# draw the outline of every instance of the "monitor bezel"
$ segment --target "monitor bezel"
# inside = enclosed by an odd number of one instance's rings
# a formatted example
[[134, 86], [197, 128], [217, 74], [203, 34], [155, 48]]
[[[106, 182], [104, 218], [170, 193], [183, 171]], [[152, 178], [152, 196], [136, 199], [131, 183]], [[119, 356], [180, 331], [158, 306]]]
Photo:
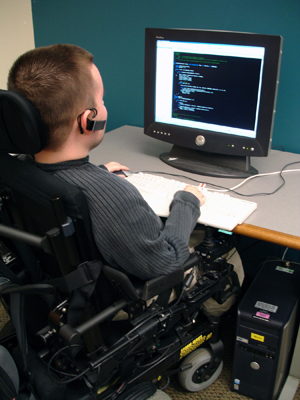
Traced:
[[[277, 97], [282, 50], [283, 38], [277, 35], [268, 35], [244, 32], [185, 29], [168, 29], [146, 28], [145, 35], [145, 75], [144, 98], [144, 133], [149, 136], [179, 146], [201, 151], [234, 156], [267, 156], [271, 146]], [[208, 131], [208, 130], [189, 128], [157, 122], [155, 120], [156, 43], [157, 40], [165, 40], [225, 44], [235, 44], [239, 45], [265, 47], [265, 53], [262, 86], [256, 138], [251, 138]], [[204, 137], [204, 143], [199, 143], [199, 138]], [[185, 135], [184, 140], [182, 136], [183, 128]]]

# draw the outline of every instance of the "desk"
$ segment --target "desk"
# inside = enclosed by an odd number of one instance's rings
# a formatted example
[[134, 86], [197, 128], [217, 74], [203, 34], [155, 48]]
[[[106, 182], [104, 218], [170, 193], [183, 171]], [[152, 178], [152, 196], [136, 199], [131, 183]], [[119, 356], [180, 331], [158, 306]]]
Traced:
[[[269, 196], [256, 195], [247, 199], [257, 202], [258, 208], [245, 222], [234, 229], [235, 233], [292, 248], [300, 250], [300, 172], [284, 173], [286, 183], [278, 192]], [[129, 167], [132, 172], [145, 171], [159, 171], [178, 174], [193, 178], [203, 182], [232, 187], [243, 181], [239, 179], [218, 178], [196, 175], [173, 168], [164, 163], [159, 159], [159, 155], [170, 150], [172, 145], [143, 135], [143, 128], [128, 126], [123, 126], [106, 134], [102, 144], [90, 152], [90, 161], [95, 164], [103, 164], [113, 160]], [[263, 173], [278, 171], [286, 164], [296, 161], [300, 161], [300, 154], [296, 154], [272, 150], [267, 158], [255, 158], [251, 160], [253, 166]], [[268, 176], [252, 180], [239, 189], [242, 194], [249, 194], [263, 192], [271, 192], [277, 188], [282, 181], [278, 175]], [[291, 167], [290, 169], [300, 169], [300, 164]], [[175, 178], [191, 183], [183, 178]], [[239, 197], [238, 195], [231, 194], [232, 196]]]

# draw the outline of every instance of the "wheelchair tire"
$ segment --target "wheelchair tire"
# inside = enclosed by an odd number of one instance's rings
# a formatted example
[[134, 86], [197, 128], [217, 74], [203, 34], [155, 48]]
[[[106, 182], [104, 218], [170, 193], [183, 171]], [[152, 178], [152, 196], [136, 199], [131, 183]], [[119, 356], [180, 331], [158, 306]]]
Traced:
[[153, 383], [149, 382], [145, 382], [138, 384], [127, 390], [119, 397], [118, 396], [118, 400], [171, 400], [171, 399], [167, 394], [160, 390], [156, 389], [156, 387]]
[[125, 391], [119, 398], [118, 396], [118, 400], [147, 400], [152, 397], [151, 396], [155, 394], [157, 390], [155, 385], [153, 383], [149, 382], [142, 382], [126, 390]]
[[157, 390], [155, 394], [148, 398], [146, 399], [149, 400], [172, 400], [171, 397], [164, 392], [160, 390]]
[[211, 385], [219, 376], [222, 370], [223, 366], [223, 361], [221, 361], [217, 368], [213, 371], [206, 375], [206, 370], [211, 360], [211, 354], [210, 350], [205, 348], [201, 348], [194, 351], [185, 358], [182, 364], [183, 367], [187, 364], [192, 364], [192, 367], [183, 371], [178, 374], [178, 378], [180, 383], [183, 388], [190, 392], [196, 392], [204, 389]]

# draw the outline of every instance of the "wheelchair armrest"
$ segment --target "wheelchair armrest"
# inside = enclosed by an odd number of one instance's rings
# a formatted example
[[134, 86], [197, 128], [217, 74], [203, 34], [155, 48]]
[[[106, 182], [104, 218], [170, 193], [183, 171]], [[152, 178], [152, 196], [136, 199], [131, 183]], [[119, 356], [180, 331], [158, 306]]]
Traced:
[[128, 297], [133, 300], [138, 300], [140, 297], [138, 293], [137, 289], [133, 284], [132, 282], [126, 274], [118, 270], [107, 265], [104, 265], [102, 270], [105, 275], [112, 284], [124, 295], [128, 298]]
[[132, 300], [136, 300], [141, 299], [146, 301], [157, 295], [158, 295], [183, 281], [183, 276], [184, 272], [182, 268], [179, 268], [173, 272], [167, 275], [163, 276], [159, 276], [145, 282], [133, 276], [129, 278], [126, 274], [109, 266], [103, 266], [103, 271], [106, 276], [113, 285], [124, 295], [128, 298]]
[[198, 264], [199, 260], [195, 254], [192, 254], [181, 268], [177, 269], [168, 275], [164, 275], [153, 278], [145, 282], [135, 277], [128, 277], [126, 274], [107, 265], [103, 266], [103, 272], [112, 284], [117, 287], [118, 290], [126, 296], [133, 300], [141, 299], [146, 301], [179, 284], [182, 283], [185, 271]]
[[179, 268], [167, 275], [161, 276], [156, 277], [150, 280], [145, 282], [143, 290], [141, 294], [141, 298], [146, 301], [154, 297], [155, 296], [160, 294], [169, 289], [170, 289], [179, 284], [182, 283], [184, 275], [184, 270], [181, 268]]
[[162, 276], [157, 277], [145, 282], [141, 298], [146, 301], [157, 295], [158, 295], [169, 289], [170, 289], [183, 282], [184, 276], [184, 272], [194, 267], [194, 266], [198, 266], [199, 262], [199, 257], [195, 254], [191, 254], [188, 259], [183, 265], [183, 266], [177, 269], [168, 275]]

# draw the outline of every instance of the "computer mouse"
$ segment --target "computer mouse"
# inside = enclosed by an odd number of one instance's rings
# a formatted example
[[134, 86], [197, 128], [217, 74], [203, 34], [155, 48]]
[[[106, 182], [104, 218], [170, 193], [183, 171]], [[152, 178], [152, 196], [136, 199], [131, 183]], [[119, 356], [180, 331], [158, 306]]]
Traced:
[[114, 171], [113, 173], [120, 176], [124, 176], [127, 177], [131, 175], [132, 174], [134, 173], [129, 171], [117, 170], [119, 171]]

